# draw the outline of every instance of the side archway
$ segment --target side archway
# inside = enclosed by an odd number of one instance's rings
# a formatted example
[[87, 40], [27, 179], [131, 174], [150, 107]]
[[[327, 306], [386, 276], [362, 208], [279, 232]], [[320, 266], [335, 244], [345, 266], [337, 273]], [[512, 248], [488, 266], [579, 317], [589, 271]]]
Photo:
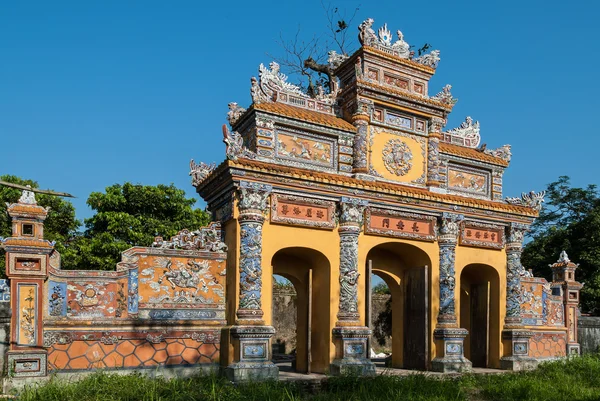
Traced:
[[471, 361], [474, 367], [481, 367], [486, 368], [498, 366], [500, 355], [500, 338], [501, 332], [500, 323], [500, 279], [497, 270], [491, 266], [484, 264], [469, 264], [462, 269], [460, 277], [460, 327], [467, 329], [469, 333], [465, 339], [464, 346], [465, 357]]
[[320, 252], [310, 248], [300, 247], [289, 247], [281, 249], [275, 253], [272, 259], [273, 274], [282, 276], [293, 282], [297, 295], [296, 304], [297, 308], [296, 325], [296, 357], [295, 368], [297, 372], [308, 373], [313, 372], [324, 373], [328, 371], [330, 362], [329, 358], [331, 342], [330, 311], [331, 302], [330, 297], [330, 280], [331, 268], [329, 260]]

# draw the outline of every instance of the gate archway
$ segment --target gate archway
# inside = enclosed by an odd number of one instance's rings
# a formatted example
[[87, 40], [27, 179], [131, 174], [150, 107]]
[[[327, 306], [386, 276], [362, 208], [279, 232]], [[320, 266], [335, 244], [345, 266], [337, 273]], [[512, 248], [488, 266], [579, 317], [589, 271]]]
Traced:
[[[430, 303], [430, 270], [431, 262], [427, 254], [416, 246], [398, 242], [388, 242], [374, 247], [367, 253], [367, 270], [380, 277], [389, 287], [392, 299], [392, 349], [391, 366], [397, 368], [426, 370], [429, 362], [429, 337], [430, 329], [429, 325]], [[368, 295], [372, 290], [368, 288]]]
[[493, 367], [499, 364], [500, 324], [500, 289], [498, 272], [491, 266], [484, 264], [468, 264], [462, 271], [460, 277], [460, 327], [467, 329], [469, 333], [465, 339], [464, 344], [465, 357], [471, 361], [474, 367]]
[[289, 247], [278, 250], [272, 258], [273, 274], [280, 275], [290, 280], [293, 284], [297, 293], [296, 342], [296, 357], [295, 368], [297, 372], [308, 373], [313, 372], [324, 373], [328, 371], [330, 362], [329, 358], [331, 342], [328, 334], [331, 330], [329, 321], [330, 313], [330, 263], [326, 256], [320, 252], [310, 248], [300, 247]]

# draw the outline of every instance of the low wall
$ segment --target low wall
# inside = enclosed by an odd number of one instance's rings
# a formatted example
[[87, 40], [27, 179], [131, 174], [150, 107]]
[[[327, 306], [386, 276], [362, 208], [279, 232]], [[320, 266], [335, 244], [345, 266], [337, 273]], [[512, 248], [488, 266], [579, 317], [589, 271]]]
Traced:
[[[128, 369], [188, 367], [217, 370], [220, 359], [221, 329], [226, 325], [225, 310], [226, 248], [220, 240], [220, 228], [217, 223], [193, 233], [184, 230], [167, 242], [158, 237], [154, 247], [135, 247], [125, 251], [115, 271], [76, 271], [62, 270], [59, 252], [50, 250], [47, 259], [39, 258], [31, 262], [35, 256], [17, 254], [9, 260], [9, 269], [20, 264], [41, 268], [36, 270], [29, 269], [11, 278], [10, 302], [13, 316], [10, 329], [11, 339], [8, 354], [8, 368], [14, 377], [45, 376], [49, 373], [84, 371], [92, 369]], [[0, 348], [4, 346], [3, 337], [2, 311], [0, 307]], [[33, 279], [26, 275], [31, 271], [36, 274]]]
[[584, 316], [580, 316], [578, 320], [578, 337], [582, 353], [592, 353], [600, 351], [600, 317]]

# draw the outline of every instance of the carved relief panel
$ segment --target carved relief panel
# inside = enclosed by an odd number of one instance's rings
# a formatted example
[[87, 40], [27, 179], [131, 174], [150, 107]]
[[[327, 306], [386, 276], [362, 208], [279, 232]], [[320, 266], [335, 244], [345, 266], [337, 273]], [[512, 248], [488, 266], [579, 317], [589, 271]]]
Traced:
[[447, 169], [447, 187], [449, 190], [467, 194], [475, 195], [484, 198], [490, 198], [491, 194], [490, 187], [491, 185], [490, 172], [485, 170], [449, 163]]
[[285, 161], [289, 164], [307, 168], [311, 166], [329, 169], [337, 169], [337, 154], [338, 152], [336, 139], [313, 135], [309, 133], [288, 129], [278, 128], [275, 132], [275, 158]]

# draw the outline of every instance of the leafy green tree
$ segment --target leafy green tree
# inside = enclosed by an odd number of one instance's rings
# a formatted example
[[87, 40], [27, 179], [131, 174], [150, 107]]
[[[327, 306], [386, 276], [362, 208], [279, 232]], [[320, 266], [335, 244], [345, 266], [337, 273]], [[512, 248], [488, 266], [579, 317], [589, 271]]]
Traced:
[[[75, 236], [80, 223], [75, 216], [75, 210], [72, 204], [68, 201], [62, 198], [56, 196], [43, 194], [36, 194], [36, 198], [39, 205], [45, 207], [50, 207], [50, 211], [46, 220], [44, 234], [46, 239], [52, 241], [56, 241], [56, 248], [60, 252], [65, 250], [64, 246], [69, 240]], [[4, 186], [0, 186], [0, 237], [10, 237], [12, 233], [12, 224], [11, 219], [7, 212], [6, 202], [9, 204], [17, 202], [21, 195], [21, 190]], [[21, 185], [29, 185], [33, 188], [39, 188], [38, 183], [34, 181], [24, 179], [10, 175], [2, 175], [0, 180]], [[4, 250], [0, 250], [0, 274], [3, 278], [5, 274], [5, 254]]]
[[532, 268], [535, 275], [551, 279], [551, 272], [548, 265], [556, 262], [561, 251], [565, 250], [573, 262], [581, 264], [576, 273], [577, 280], [585, 284], [581, 294], [582, 310], [596, 314], [600, 313], [600, 193], [595, 185], [590, 185], [586, 188], [571, 188], [569, 177], [561, 176], [557, 181], [548, 185], [546, 205], [542, 210], [539, 217], [533, 225], [530, 235], [531, 241], [526, 244], [523, 252], [522, 263], [527, 268]]
[[91, 193], [86, 203], [96, 212], [91, 218], [85, 219], [85, 231], [68, 243], [62, 254], [64, 268], [104, 270], [112, 270], [120, 259], [123, 251], [133, 246], [150, 246], [157, 234], [168, 239], [184, 228], [193, 230], [207, 224], [210, 220], [209, 214], [199, 209], [194, 209], [195, 199], [186, 197], [184, 191], [172, 185], [145, 186], [126, 183], [122, 185], [116, 184], [106, 188], [104, 193], [97, 192]]

